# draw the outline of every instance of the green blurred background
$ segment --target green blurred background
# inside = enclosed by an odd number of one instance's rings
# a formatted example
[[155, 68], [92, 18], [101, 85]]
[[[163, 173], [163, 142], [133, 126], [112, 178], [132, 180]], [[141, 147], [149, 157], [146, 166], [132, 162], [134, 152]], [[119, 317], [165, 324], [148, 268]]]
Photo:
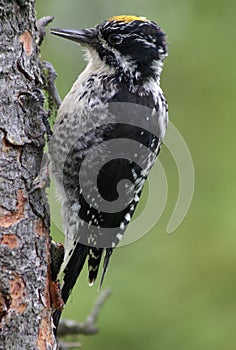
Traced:
[[[56, 16], [51, 27], [78, 28], [92, 26], [106, 18], [116, 14], [136, 14], [145, 16], [158, 22], [168, 35], [169, 47], [169, 56], [166, 60], [162, 80], [162, 85], [169, 103], [170, 119], [182, 134], [191, 152], [196, 174], [195, 191], [191, 207], [184, 221], [178, 229], [170, 235], [166, 234], [166, 229], [177, 198], [178, 190], [178, 179], [176, 166], [167, 149], [163, 148], [160, 158], [168, 179], [168, 200], [164, 213], [154, 229], [136, 243], [117, 249], [113, 256], [104, 286], [111, 286], [114, 292], [102, 309], [99, 319], [100, 334], [93, 337], [81, 337], [84, 349], [95, 350], [111, 349], [116, 350], [142, 349], [181, 350], [236, 350], [236, 267], [235, 206], [236, 202], [235, 169], [235, 131], [236, 125], [235, 106], [236, 57], [235, 40], [235, 22], [236, 4], [235, 0], [139, 0], [135, 1], [79, 0], [55, 1], [37, 0], [38, 17], [49, 15]], [[42, 47], [42, 59], [52, 62], [58, 74], [57, 85], [61, 97], [65, 96], [78, 74], [85, 66], [81, 49], [71, 42], [48, 35]], [[74, 290], [64, 312], [64, 317], [84, 320], [97, 296], [96, 287], [88, 288], [85, 271], [80, 279], [79, 287]], [[63, 239], [56, 234], [56, 240]], [[56, 231], [53, 224], [51, 230]]]

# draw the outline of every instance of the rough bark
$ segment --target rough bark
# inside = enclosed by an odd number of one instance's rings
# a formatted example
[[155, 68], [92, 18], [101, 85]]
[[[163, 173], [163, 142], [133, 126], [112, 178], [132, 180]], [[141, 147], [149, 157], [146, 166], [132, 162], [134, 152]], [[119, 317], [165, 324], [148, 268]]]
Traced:
[[49, 216], [43, 189], [34, 189], [34, 181], [40, 171], [43, 152], [45, 128], [44, 122], [46, 114], [44, 108], [44, 99], [42, 91], [43, 80], [38, 48], [36, 23], [33, 0], [0, 0], [0, 349], [56, 349], [55, 339], [52, 331], [49, 290]]

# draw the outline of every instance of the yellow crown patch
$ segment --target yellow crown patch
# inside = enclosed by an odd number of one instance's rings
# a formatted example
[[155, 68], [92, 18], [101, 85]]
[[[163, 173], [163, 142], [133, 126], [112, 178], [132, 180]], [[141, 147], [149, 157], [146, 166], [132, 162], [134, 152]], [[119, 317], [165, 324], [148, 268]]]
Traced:
[[118, 16], [114, 16], [108, 19], [109, 22], [113, 21], [124, 22], [128, 23], [134, 21], [138, 21], [149, 22], [149, 20], [145, 17], [134, 16], [128, 15], [122, 15]]

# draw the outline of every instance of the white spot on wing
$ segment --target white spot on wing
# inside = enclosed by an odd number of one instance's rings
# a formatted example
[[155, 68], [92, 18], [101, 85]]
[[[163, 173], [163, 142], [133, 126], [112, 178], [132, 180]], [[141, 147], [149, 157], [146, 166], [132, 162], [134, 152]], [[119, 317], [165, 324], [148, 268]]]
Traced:
[[116, 235], [117, 239], [120, 240], [122, 239], [123, 235], [119, 233], [119, 234]]
[[121, 222], [120, 226], [120, 230], [121, 228], [123, 230], [125, 227], [124, 222]]
[[125, 219], [129, 222], [131, 219], [131, 217], [129, 213], [128, 213], [125, 215]]

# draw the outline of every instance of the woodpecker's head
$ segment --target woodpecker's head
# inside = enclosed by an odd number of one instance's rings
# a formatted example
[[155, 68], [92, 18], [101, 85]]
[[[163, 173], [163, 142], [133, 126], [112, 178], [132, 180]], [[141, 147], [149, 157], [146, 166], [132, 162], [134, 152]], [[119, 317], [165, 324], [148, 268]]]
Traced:
[[120, 78], [131, 79], [135, 81], [143, 80], [160, 75], [163, 60], [167, 54], [167, 46], [164, 33], [161, 29], [155, 22], [151, 21], [144, 17], [130, 16], [114, 16], [93, 28], [78, 30], [52, 29], [51, 32], [56, 35], [72, 40], [82, 45], [88, 50], [90, 60], [99, 60], [109, 66], [119, 74]]

